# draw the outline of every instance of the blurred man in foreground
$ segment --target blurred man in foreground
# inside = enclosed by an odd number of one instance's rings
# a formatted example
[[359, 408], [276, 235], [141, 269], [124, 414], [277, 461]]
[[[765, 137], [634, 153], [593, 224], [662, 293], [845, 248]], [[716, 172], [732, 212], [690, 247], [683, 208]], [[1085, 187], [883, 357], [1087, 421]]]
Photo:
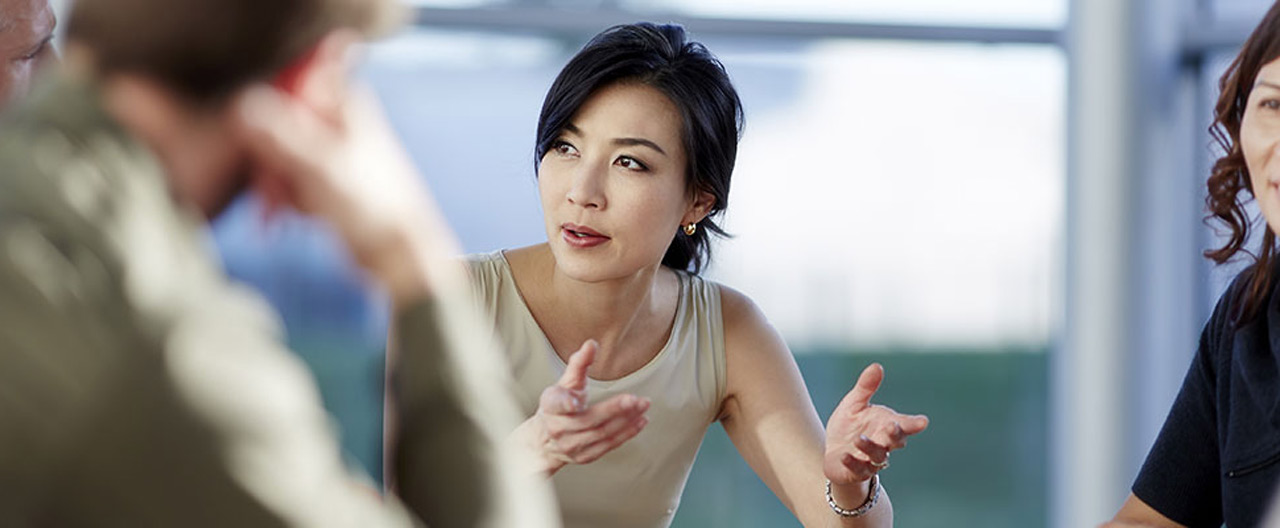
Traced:
[[256, 295], [228, 283], [205, 239], [203, 226], [241, 192], [252, 187], [273, 207], [290, 207], [328, 221], [360, 264], [394, 301], [402, 356], [397, 381], [402, 432], [395, 458], [407, 507], [432, 526], [547, 526], [556, 523], [547, 488], [495, 447], [516, 422], [506, 380], [492, 377], [498, 357], [473, 313], [448, 229], [373, 102], [348, 86], [351, 57], [363, 39], [383, 31], [399, 16], [391, 2], [363, 0], [79, 0], [68, 21], [65, 72], [8, 114], [0, 126], [0, 281], [0, 513], [0, 526], [402, 526], [417, 522], [396, 500], [384, 500], [345, 468], [313, 381], [301, 363], [281, 345], [276, 317]]
[[52, 44], [53, 32], [56, 25], [56, 18], [47, 0], [0, 0], [0, 75], [0, 108], [26, 94], [35, 73], [53, 61], [55, 57]]

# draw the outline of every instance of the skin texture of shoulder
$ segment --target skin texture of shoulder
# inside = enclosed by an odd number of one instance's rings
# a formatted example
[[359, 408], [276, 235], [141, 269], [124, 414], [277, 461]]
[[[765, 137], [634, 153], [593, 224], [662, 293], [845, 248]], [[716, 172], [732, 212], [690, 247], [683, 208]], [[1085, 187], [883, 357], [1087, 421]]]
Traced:
[[546, 257], [546, 243], [511, 249], [506, 249], [501, 252], [503, 256], [511, 268], [513, 275], [521, 276], [551, 264]]

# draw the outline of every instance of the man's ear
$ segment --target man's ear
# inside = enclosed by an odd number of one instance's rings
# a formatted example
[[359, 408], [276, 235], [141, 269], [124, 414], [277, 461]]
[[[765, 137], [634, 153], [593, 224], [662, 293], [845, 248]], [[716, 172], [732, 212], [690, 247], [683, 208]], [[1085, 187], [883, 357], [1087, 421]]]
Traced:
[[279, 73], [271, 84], [288, 96], [295, 98], [327, 119], [337, 119], [347, 97], [355, 48], [363, 41], [358, 34], [349, 30], [337, 30], [328, 34]]

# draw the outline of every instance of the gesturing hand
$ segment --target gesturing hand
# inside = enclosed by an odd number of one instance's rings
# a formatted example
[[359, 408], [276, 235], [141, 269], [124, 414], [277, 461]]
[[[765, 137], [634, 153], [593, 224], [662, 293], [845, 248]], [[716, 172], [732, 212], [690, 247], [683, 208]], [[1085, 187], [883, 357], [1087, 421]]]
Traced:
[[571, 356], [564, 372], [558, 382], [543, 391], [536, 414], [524, 422], [512, 435], [512, 439], [531, 452], [540, 469], [551, 475], [568, 463], [583, 464], [592, 462], [619, 446], [639, 433], [649, 421], [644, 415], [650, 405], [649, 400], [629, 394], [621, 394], [593, 405], [587, 406], [587, 369], [594, 360], [598, 346], [595, 341], [589, 340]]
[[[434, 284], [449, 284], [459, 273], [448, 264], [457, 247], [450, 230], [371, 92], [318, 82], [313, 85], [336, 86], [327, 97], [302, 97], [265, 85], [250, 87], [235, 98], [235, 125], [247, 154], [242, 164], [269, 210], [286, 206], [327, 221], [358, 263], [383, 284], [396, 302], [417, 298]], [[314, 79], [343, 78], [357, 36], [339, 31], [319, 43], [311, 69]]]
[[907, 437], [921, 432], [928, 426], [929, 420], [925, 415], [904, 415], [884, 406], [871, 404], [870, 400], [884, 379], [884, 369], [878, 364], [872, 364], [863, 371], [853, 389], [843, 398], [828, 421], [824, 462], [824, 475], [834, 484], [850, 484], [867, 480], [878, 471], [888, 466], [889, 452], [905, 447]]

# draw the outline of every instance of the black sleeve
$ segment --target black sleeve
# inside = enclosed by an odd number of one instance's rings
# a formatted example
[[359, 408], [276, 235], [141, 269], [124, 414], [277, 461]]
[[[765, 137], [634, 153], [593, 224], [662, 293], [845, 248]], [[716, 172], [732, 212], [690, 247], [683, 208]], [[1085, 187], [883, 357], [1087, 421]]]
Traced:
[[1198, 349], [1168, 416], [1132, 488], [1133, 494], [1167, 518], [1189, 527], [1217, 527], [1222, 526], [1221, 475], [1217, 428], [1215, 365], [1224, 332], [1229, 331], [1233, 299], [1243, 280], [1238, 279], [1219, 301], [1211, 318], [1202, 331]]

